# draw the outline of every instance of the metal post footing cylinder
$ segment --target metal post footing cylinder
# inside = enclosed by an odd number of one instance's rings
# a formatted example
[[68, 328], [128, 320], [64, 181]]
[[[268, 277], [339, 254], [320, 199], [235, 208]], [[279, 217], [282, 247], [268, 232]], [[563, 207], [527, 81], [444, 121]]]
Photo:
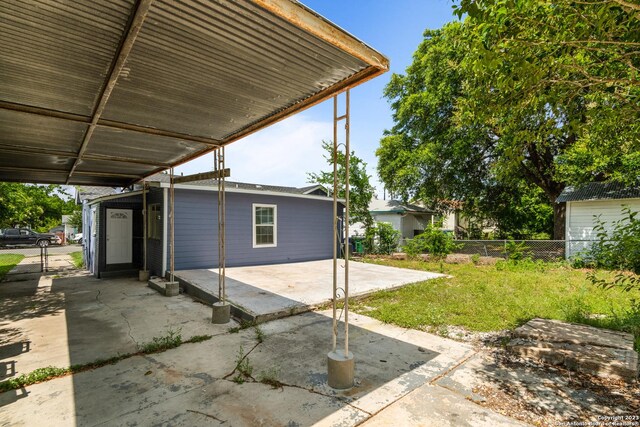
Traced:
[[178, 296], [179, 294], [179, 282], [173, 281], [175, 282], [166, 282], [164, 283], [165, 287], [165, 293], [164, 291], [165, 296], [169, 297]]
[[354, 375], [355, 367], [354, 356], [352, 352], [349, 352], [346, 358], [343, 350], [337, 350], [328, 353], [327, 359], [328, 363], [328, 385], [335, 389], [347, 389], [353, 387], [354, 383]]
[[217, 302], [212, 305], [212, 324], [225, 324], [230, 322], [230, 304], [221, 302]]
[[149, 280], [150, 276], [149, 271], [147, 270], [139, 270], [139, 281], [143, 282], [147, 282]]

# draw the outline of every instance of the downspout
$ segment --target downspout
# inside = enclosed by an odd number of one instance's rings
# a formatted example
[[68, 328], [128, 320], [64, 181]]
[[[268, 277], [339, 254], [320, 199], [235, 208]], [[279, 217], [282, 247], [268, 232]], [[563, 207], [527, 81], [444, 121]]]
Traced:
[[162, 270], [161, 277], [165, 277], [167, 269], [167, 245], [168, 241], [167, 237], [168, 233], [168, 189], [163, 187], [163, 226], [162, 249]]
[[148, 233], [147, 229], [148, 223], [147, 200], [147, 186], [146, 181], [143, 180], [143, 271], [148, 271], [147, 264], [147, 245]]

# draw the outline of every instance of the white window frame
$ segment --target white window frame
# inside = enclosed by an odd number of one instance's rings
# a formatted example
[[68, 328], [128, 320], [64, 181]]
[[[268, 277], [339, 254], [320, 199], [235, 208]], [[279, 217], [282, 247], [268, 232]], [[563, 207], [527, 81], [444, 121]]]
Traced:
[[[277, 247], [277, 205], [272, 204], [268, 204], [254, 203], [252, 206], [252, 232], [253, 238], [252, 240], [253, 244], [253, 248], [264, 248]], [[256, 208], [272, 208], [274, 221], [273, 222], [273, 243], [269, 244], [257, 244], [256, 239]]]

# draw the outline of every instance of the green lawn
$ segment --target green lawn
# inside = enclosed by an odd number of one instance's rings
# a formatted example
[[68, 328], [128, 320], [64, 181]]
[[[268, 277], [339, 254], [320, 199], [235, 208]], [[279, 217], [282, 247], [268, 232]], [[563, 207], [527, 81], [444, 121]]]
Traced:
[[[633, 332], [636, 337], [636, 348], [640, 342], [640, 304], [632, 310], [631, 294], [616, 290], [603, 290], [594, 286], [587, 280], [585, 271], [573, 269], [561, 264], [541, 264], [527, 263], [515, 264], [502, 262], [495, 266], [477, 266], [473, 264], [444, 264], [444, 272], [454, 277], [426, 281], [404, 287], [394, 291], [381, 291], [367, 298], [352, 303], [355, 311], [387, 322], [414, 329], [433, 330], [449, 325], [458, 325], [473, 331], [491, 331], [514, 328], [535, 317], [556, 319]], [[440, 264], [418, 261], [368, 260], [373, 263], [436, 272], [440, 271]]]
[[69, 254], [71, 256], [72, 260], [73, 263], [76, 268], [82, 268], [84, 264], [83, 253], [80, 251], [76, 252], [73, 252]]
[[25, 256], [18, 254], [0, 254], [0, 280], [4, 278], [4, 276], [18, 264]]

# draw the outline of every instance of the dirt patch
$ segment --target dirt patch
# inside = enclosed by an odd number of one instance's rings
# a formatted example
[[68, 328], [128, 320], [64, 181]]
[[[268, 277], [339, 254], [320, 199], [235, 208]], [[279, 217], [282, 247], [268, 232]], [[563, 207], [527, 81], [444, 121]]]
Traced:
[[448, 256], [447, 254], [445, 261], [446, 263], [455, 264], [460, 264], [471, 263], [472, 259], [471, 255], [463, 254], [449, 254]]
[[632, 421], [640, 419], [640, 389], [637, 382], [629, 383], [619, 380], [603, 378], [571, 371], [566, 369], [533, 362], [515, 357], [501, 349], [492, 351], [494, 368], [511, 374], [500, 378], [492, 376], [491, 381], [472, 390], [484, 399], [479, 404], [500, 413], [537, 426], [554, 426], [574, 422], [587, 422], [591, 425], [606, 425], [604, 421], [614, 419]]
[[[473, 332], [457, 326], [449, 326], [430, 331], [448, 338], [469, 343], [478, 351], [477, 359], [460, 367], [458, 373], [454, 373], [448, 378], [462, 390], [470, 391], [468, 398], [485, 407], [523, 422], [538, 426], [574, 425], [605, 425], [624, 420], [640, 427], [640, 386], [637, 381], [629, 382], [612, 378], [605, 378], [569, 370], [563, 367], [521, 357], [507, 351], [508, 345], [513, 335], [512, 331], [507, 330], [492, 332]], [[447, 381], [445, 388], [453, 383]]]

